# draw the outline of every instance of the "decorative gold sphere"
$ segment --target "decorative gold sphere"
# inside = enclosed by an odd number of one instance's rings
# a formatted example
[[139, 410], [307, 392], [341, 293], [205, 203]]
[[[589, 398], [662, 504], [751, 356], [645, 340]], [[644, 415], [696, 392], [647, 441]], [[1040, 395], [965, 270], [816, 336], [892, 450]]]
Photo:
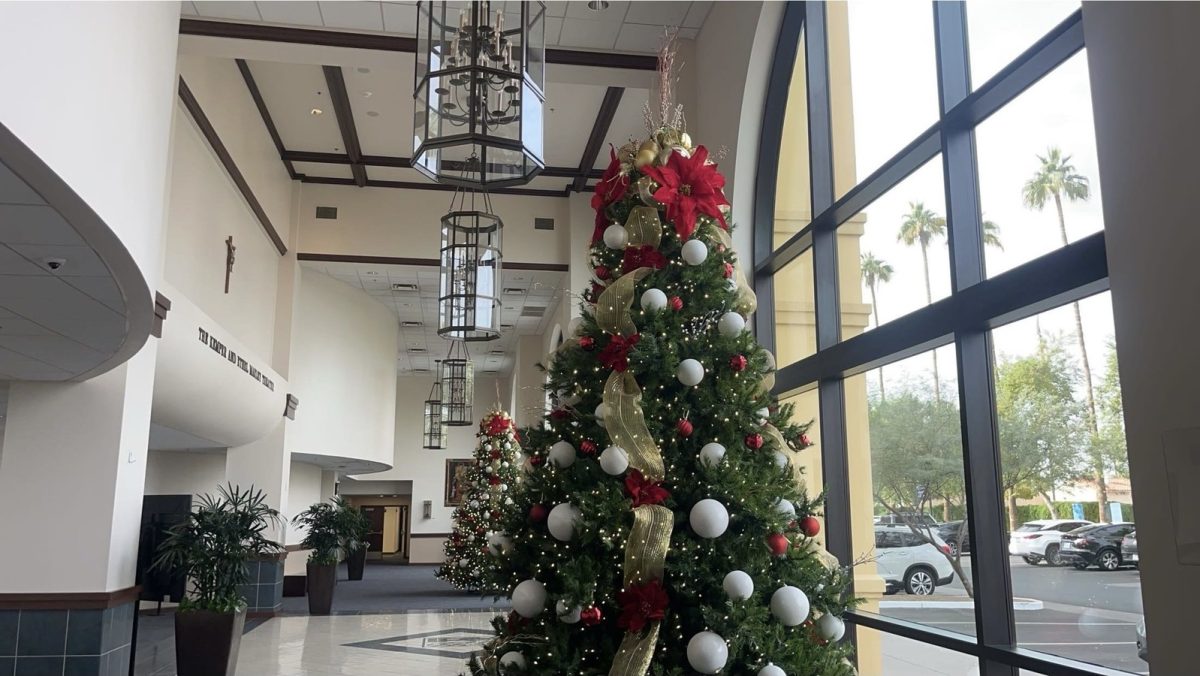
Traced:
[[656, 152], [644, 146], [638, 151], [634, 164], [639, 169], [654, 162], [657, 156]]

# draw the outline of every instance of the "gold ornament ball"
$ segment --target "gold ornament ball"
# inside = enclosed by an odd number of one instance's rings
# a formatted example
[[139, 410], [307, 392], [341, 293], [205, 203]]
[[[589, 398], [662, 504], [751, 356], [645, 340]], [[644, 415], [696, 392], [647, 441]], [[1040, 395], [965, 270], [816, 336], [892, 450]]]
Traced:
[[659, 144], [653, 139], [648, 139], [641, 144], [638, 151], [649, 151], [656, 154], [659, 152], [660, 148]]
[[657, 156], [656, 152], [644, 147], [638, 151], [634, 164], [639, 169], [654, 162]]

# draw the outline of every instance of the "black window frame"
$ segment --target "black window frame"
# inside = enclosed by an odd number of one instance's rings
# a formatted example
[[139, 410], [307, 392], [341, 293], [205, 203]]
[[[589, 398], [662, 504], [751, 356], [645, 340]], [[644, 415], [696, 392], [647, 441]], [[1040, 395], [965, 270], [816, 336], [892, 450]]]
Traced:
[[[844, 378], [944, 345], [955, 344], [969, 537], [975, 592], [975, 636], [966, 635], [862, 611], [848, 612], [847, 640], [854, 640], [859, 625], [977, 657], [981, 676], [1017, 676], [1020, 668], [1052, 676], [1119, 675], [1124, 672], [1018, 647], [1002, 497], [991, 329], [1108, 290], [1108, 273], [1104, 232], [1095, 233], [988, 279], [986, 274], [974, 128], [1085, 47], [1081, 9], [1074, 12], [987, 81], [971, 89], [966, 6], [962, 1], [933, 2], [940, 119], [840, 198], [835, 198], [825, 3], [809, 0], [786, 4], [770, 72], [759, 142], [759, 164], [756, 175], [753, 238], [754, 285], [760, 301], [754, 327], [759, 343], [775, 352], [774, 275], [803, 254], [812, 251], [817, 353], [778, 369], [775, 392], [782, 396], [818, 389], [827, 549], [845, 564], [856, 559], [852, 551]], [[943, 162], [952, 295], [862, 334], [841, 340], [837, 262], [837, 228], [940, 153]], [[793, 76], [806, 78], [806, 100], [789, 103], [807, 106], [812, 222], [777, 247], [773, 241], [779, 153]], [[801, 44], [805, 52], [805, 73], [793, 73]]]

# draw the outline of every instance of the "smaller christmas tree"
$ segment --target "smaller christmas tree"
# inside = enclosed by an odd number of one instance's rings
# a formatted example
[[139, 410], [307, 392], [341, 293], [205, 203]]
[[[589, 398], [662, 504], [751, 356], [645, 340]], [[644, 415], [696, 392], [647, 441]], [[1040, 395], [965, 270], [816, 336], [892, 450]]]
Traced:
[[468, 489], [464, 502], [453, 512], [454, 529], [444, 548], [445, 562], [436, 575], [460, 589], [485, 593], [496, 590], [497, 557], [511, 549], [513, 543], [506, 535], [497, 531], [514, 504], [511, 496], [520, 481], [521, 450], [519, 437], [513, 421], [505, 411], [495, 410], [486, 414], [480, 424], [474, 465], [469, 469], [467, 480]]

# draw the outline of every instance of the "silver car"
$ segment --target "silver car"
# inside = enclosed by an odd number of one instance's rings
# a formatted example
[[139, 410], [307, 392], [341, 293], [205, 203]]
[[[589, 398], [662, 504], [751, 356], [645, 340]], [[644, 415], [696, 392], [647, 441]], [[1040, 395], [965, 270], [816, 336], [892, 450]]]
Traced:
[[1145, 623], [1144, 616], [1138, 621], [1135, 631], [1138, 657], [1148, 662], [1148, 647]]

